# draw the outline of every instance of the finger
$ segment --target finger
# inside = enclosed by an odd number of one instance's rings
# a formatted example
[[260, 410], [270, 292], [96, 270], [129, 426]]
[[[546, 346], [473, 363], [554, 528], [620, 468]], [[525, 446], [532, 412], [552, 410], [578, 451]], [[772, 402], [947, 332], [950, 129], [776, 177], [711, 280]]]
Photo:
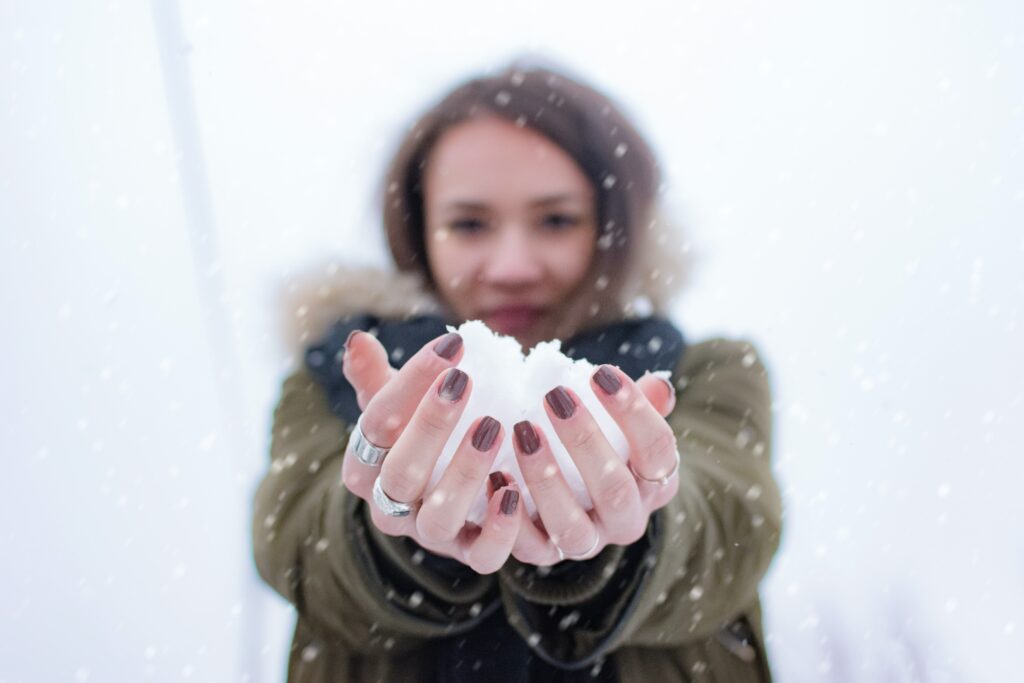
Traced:
[[[616, 450], [611, 446], [597, 422], [571, 389], [559, 385], [545, 396], [545, 407], [556, 433], [575, 463], [591, 496], [596, 514], [601, 521], [608, 541], [623, 545], [632, 543], [641, 537], [646, 527], [646, 516], [636, 480]], [[653, 411], [647, 401], [640, 397], [647, 409]], [[562, 551], [571, 552], [564, 547]]]
[[513, 556], [521, 562], [538, 566], [551, 566], [563, 560], [557, 548], [544, 527], [542, 519], [538, 518], [537, 520], [525, 520], [521, 527], [512, 552]]
[[[658, 479], [666, 476], [676, 468], [677, 446], [676, 436], [667, 421], [660, 415], [646, 395], [625, 373], [611, 365], [603, 365], [592, 375], [591, 382], [595, 395], [621, 429], [630, 447], [630, 465], [640, 475], [648, 479]], [[640, 479], [636, 480], [645, 497], [664, 487]], [[646, 385], [652, 389], [658, 388], [653, 384], [661, 380], [647, 380]], [[663, 387], [661, 396], [665, 397], [668, 392]]]
[[397, 371], [390, 366], [387, 351], [374, 336], [358, 329], [349, 334], [345, 344], [345, 352], [342, 358], [342, 373], [355, 390], [360, 410], [364, 410], [373, 397]]
[[676, 388], [669, 379], [648, 372], [635, 382], [640, 391], [644, 394], [657, 412], [663, 417], [669, 416], [676, 404]]
[[391, 499], [405, 503], [414, 503], [422, 497], [438, 458], [463, 412], [472, 387], [470, 379], [466, 373], [456, 368], [451, 368], [437, 378], [422, 397], [414, 414], [381, 466], [380, 476], [382, 489]]
[[488, 416], [484, 416], [473, 423], [465, 435], [438, 483], [425, 497], [417, 518], [417, 529], [421, 538], [436, 543], [453, 542], [465, 524], [470, 509], [484, 485], [503, 438], [503, 432], [500, 422]]
[[[369, 401], [360, 419], [360, 426], [365, 436], [374, 444], [384, 447], [392, 446], [399, 438], [428, 389], [443, 372], [458, 364], [462, 353], [462, 337], [456, 333], [450, 333], [429, 342], [410, 358], [402, 368]], [[357, 335], [355, 340], [362, 344], [364, 335]]]
[[551, 541], [556, 544], [568, 555], [580, 556], [590, 549], [598, 532], [595, 520], [582, 509], [566, 482], [545, 435], [529, 421], [522, 421], [514, 426], [514, 448], [526, 486], [529, 490]]
[[495, 493], [489, 501], [487, 513], [482, 527], [478, 536], [463, 549], [463, 562], [480, 574], [490, 574], [499, 570], [506, 562], [517, 539], [521, 526], [529, 523], [520, 504], [520, 492], [512, 485], [507, 485]]
[[[522, 562], [539, 566], [545, 566], [553, 564], [560, 560], [558, 553], [543, 527], [542, 521], [538, 518], [537, 520], [525, 519], [521, 526], [518, 536], [512, 550], [512, 555]], [[488, 476], [488, 500], [500, 489], [511, 484], [518, 489], [519, 487], [512, 475], [502, 471], [495, 471]], [[524, 513], [528, 518], [528, 513]]]
[[390, 516], [383, 512], [377, 505], [371, 495], [366, 504], [369, 510], [373, 524], [384, 533], [393, 536], [409, 536], [415, 538], [416, 530], [416, 513], [414, 509], [409, 515], [402, 517]]

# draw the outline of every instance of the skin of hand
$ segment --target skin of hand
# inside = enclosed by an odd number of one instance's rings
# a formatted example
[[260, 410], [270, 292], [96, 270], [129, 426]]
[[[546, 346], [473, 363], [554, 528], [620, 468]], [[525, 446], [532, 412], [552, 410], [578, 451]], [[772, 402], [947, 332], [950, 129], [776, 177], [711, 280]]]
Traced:
[[[574, 460], [595, 505], [585, 512], [575, 499], [558, 466], [543, 430], [525, 421], [515, 425], [513, 445], [522, 473], [540, 514], [536, 522], [527, 518], [511, 476], [487, 477], [504, 435], [504, 428], [486, 416], [473, 423], [440, 481], [411, 515], [401, 518], [385, 516], [372, 501], [372, 485], [379, 472], [383, 490], [396, 501], [414, 501], [423, 497], [436, 460], [460, 416], [472, 381], [454, 368], [461, 356], [461, 339], [453, 332], [428, 343], [398, 371], [390, 366], [385, 348], [371, 334], [355, 333], [348, 340], [343, 361], [343, 373], [355, 389], [362, 413], [361, 428], [372, 443], [393, 448], [382, 464], [373, 468], [345, 455], [342, 480], [351, 491], [370, 502], [373, 522], [386, 534], [408, 535], [430, 551], [457, 559], [480, 573], [493, 573], [512, 555], [522, 562], [546, 567], [560, 561], [559, 547], [573, 559], [589, 559], [609, 544], [627, 545], [638, 540], [645, 531], [650, 513], [668, 503], [678, 489], [677, 473], [664, 486], [636, 479], [573, 391], [559, 386], [546, 395], [545, 406], [558, 437]], [[649, 373], [635, 382], [614, 366], [603, 365], [592, 376], [593, 391], [627, 437], [632, 467], [648, 479], [664, 476], [676, 465], [676, 438], [665, 418], [675, 405], [675, 393], [670, 383]], [[488, 510], [482, 528], [465, 521], [470, 507], [485, 478], [490, 481]], [[452, 402], [453, 384], [465, 387], [460, 397]]]

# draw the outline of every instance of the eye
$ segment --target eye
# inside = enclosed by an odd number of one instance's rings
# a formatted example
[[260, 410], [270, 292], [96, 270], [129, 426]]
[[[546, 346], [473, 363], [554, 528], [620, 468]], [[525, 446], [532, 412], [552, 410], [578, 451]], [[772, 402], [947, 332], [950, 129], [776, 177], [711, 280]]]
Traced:
[[458, 232], [467, 233], [474, 233], [482, 230], [484, 226], [483, 222], [477, 219], [469, 218], [452, 221], [449, 225], [450, 229]]
[[574, 215], [559, 213], [553, 213], [545, 216], [543, 222], [545, 226], [557, 230], [562, 230], [574, 226], [579, 223], [579, 217]]

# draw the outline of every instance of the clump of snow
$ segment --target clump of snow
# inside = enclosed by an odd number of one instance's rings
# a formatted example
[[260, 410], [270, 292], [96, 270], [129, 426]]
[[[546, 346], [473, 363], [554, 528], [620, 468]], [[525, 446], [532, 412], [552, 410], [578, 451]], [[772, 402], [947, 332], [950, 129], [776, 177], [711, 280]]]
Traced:
[[[473, 421], [484, 415], [490, 415], [504, 426], [504, 437], [491, 471], [501, 470], [514, 476], [521, 490], [527, 513], [534, 519], [537, 515], [536, 507], [526, 486], [513, 450], [513, 425], [527, 419], [543, 431], [568, 484], [584, 510], [590, 510], [593, 505], [580, 474], [571, 457], [559, 440], [543, 407], [545, 394], [558, 385], [569, 387], [579, 396], [587, 410], [593, 415], [613, 448], [626, 461], [629, 451], [625, 437], [594, 394], [590, 386], [590, 378], [597, 367], [582, 359], [572, 359], [561, 353], [561, 342], [557, 340], [540, 343], [524, 355], [516, 339], [495, 333], [481, 321], [475, 320], [447, 329], [460, 333], [464, 342], [464, 355], [458, 366], [472, 378], [473, 388], [462, 416], [438, 460], [428, 486], [428, 491], [436, 485]], [[486, 485], [482, 485], [480, 492], [469, 512], [468, 521], [482, 525], [486, 512]], [[667, 372], [654, 373], [668, 377]]]

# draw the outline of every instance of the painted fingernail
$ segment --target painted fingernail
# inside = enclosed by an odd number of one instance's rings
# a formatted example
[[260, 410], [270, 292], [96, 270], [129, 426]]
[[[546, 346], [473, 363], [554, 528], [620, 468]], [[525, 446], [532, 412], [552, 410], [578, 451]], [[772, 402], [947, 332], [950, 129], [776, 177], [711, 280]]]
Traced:
[[614, 395], [621, 387], [621, 382], [614, 372], [607, 365], [602, 365], [594, 375], [595, 383], [608, 395]]
[[540, 441], [532, 425], [529, 421], [524, 421], [517, 423], [514, 427], [514, 432], [516, 439], [521, 451], [527, 455], [531, 455], [539, 449], [540, 445]]
[[481, 421], [474, 432], [472, 439], [473, 446], [479, 451], [484, 452], [490, 449], [494, 442], [500, 428], [500, 423], [496, 420], [486, 415]]
[[519, 492], [513, 489], [506, 489], [503, 495], [500, 505], [500, 510], [502, 514], [510, 516], [516, 511], [519, 500]]
[[463, 345], [463, 338], [457, 333], [452, 332], [441, 338], [433, 347], [436, 354], [447, 360], [452, 359]]
[[571, 396], [567, 393], [563, 387], [559, 386], [544, 395], [547, 401], [559, 419], [566, 419], [572, 416], [576, 410], [576, 405]]
[[357, 329], [351, 331], [346, 339], [345, 344], [344, 342], [344, 347], [347, 353], [350, 346], [351, 341], [357, 334], [362, 331]]
[[498, 471], [489, 474], [489, 479], [492, 486], [492, 490], [496, 492], [508, 484], [507, 480], [502, 472]]
[[468, 375], [457, 368], [452, 368], [448, 372], [438, 390], [440, 397], [452, 402], [458, 401], [462, 396], [468, 383]]

